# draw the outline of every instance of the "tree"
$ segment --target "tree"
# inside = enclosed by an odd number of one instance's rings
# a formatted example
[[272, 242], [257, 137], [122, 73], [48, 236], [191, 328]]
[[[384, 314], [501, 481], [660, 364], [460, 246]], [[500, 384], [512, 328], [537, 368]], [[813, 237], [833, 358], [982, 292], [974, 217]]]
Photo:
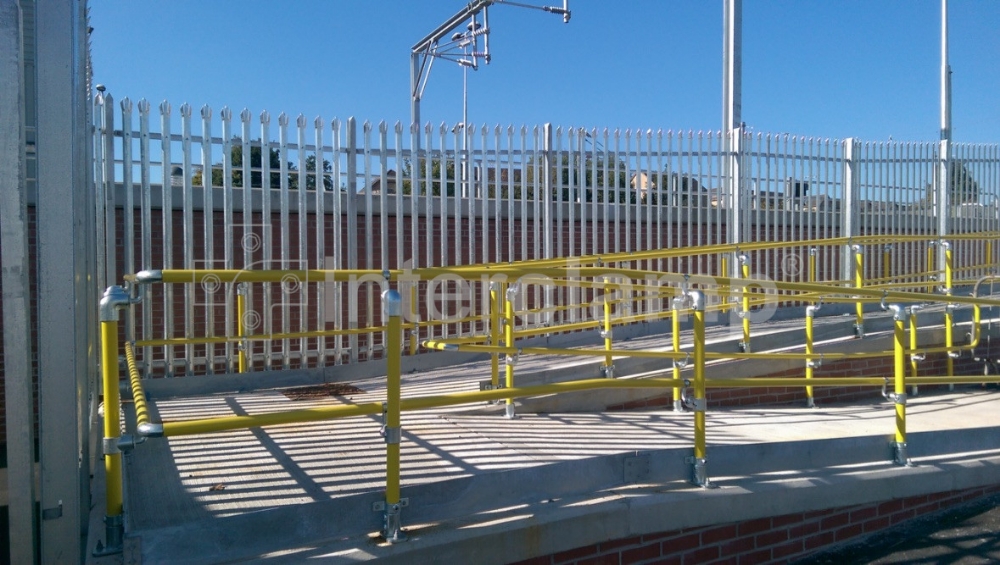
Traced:
[[[429, 194], [437, 196], [441, 195], [441, 187], [443, 182], [447, 196], [455, 196], [455, 161], [449, 161], [442, 176], [441, 158], [432, 158], [430, 162], [431, 173], [428, 179], [426, 172], [426, 159], [419, 159], [417, 163], [419, 175], [416, 194]], [[414, 194], [411, 178], [413, 180], [413, 167], [411, 161], [407, 159], [404, 163], [402, 169], [402, 194]], [[426, 191], [428, 181], [431, 188], [430, 192]]]
[[950, 198], [951, 204], [974, 203], [978, 201], [980, 189], [977, 181], [974, 179], [965, 162], [961, 161], [952, 161], [950, 170], [948, 191]]
[[[948, 179], [948, 196], [950, 205], [973, 203], [978, 202], [980, 190], [979, 184], [973, 177], [966, 162], [959, 160], [955, 160], [950, 163]], [[937, 176], [934, 182], [926, 184], [924, 201], [928, 207], [937, 202]]]
[[[244, 186], [244, 169], [243, 146], [236, 138], [231, 148], [232, 186], [239, 188]], [[263, 188], [262, 151], [260, 144], [253, 144], [250, 151], [250, 188]], [[270, 169], [268, 188], [281, 188], [281, 176], [280, 169], [281, 165], [280, 152], [276, 149], [270, 148], [268, 152], [268, 165]], [[315, 190], [317, 185], [316, 172], [316, 155], [309, 155], [305, 161], [306, 175], [305, 190]], [[298, 190], [300, 174], [294, 163], [287, 162], [289, 190]], [[222, 163], [216, 163], [211, 167], [212, 175], [212, 187], [223, 187], [224, 172]], [[330, 162], [324, 159], [323, 164], [323, 185], [325, 190], [333, 190], [333, 180], [331, 175], [325, 173], [333, 172]], [[197, 172], [192, 179], [193, 184], [197, 186], [202, 184], [202, 172]]]

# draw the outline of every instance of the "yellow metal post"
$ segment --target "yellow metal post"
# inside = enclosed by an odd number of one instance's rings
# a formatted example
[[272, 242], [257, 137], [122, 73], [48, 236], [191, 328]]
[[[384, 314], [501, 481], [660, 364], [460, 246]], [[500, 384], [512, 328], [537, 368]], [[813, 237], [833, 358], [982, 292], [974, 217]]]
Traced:
[[400, 523], [401, 509], [408, 503], [400, 498], [400, 452], [401, 430], [400, 416], [401, 376], [402, 326], [401, 320], [402, 302], [400, 294], [395, 290], [390, 289], [383, 292], [382, 297], [384, 311], [388, 318], [388, 328], [386, 334], [387, 382], [386, 419], [385, 423], [386, 459], [385, 517], [383, 534], [386, 540], [393, 543], [405, 540], [406, 536], [402, 531]]
[[888, 244], [883, 247], [882, 278], [885, 283], [890, 282], [891, 270], [890, 266], [891, 262], [891, 255], [892, 245]]
[[[514, 341], [513, 333], [514, 331], [514, 301], [517, 291], [517, 284], [508, 286], [504, 294], [504, 340], [506, 348], [513, 347]], [[509, 389], [514, 387], [514, 367], [517, 359], [516, 355], [507, 354], [505, 360], [505, 387]], [[507, 418], [514, 418], [514, 402], [512, 397], [507, 397], [505, 404], [505, 414]]]
[[905, 376], [906, 372], [904, 338], [905, 333], [904, 320], [904, 309], [897, 305], [892, 305], [894, 316], [894, 391], [890, 398], [895, 404], [895, 463], [907, 465], [906, 448], [906, 405]]
[[935, 277], [929, 273], [935, 273], [937, 270], [935, 266], [934, 257], [934, 248], [935, 242], [930, 242], [927, 247], [926, 272], [932, 281]]
[[[721, 310], [722, 313], [727, 313], [729, 310], [730, 289], [728, 285], [720, 285], [719, 290], [719, 294], [722, 303]], [[728, 258], [727, 254], [722, 254], [720, 258], [720, 276], [724, 278], [730, 277], [730, 273], [728, 269]]]
[[[104, 406], [105, 468], [106, 476], [106, 516], [119, 516], [123, 510], [122, 493], [121, 454], [117, 449], [117, 441], [120, 436], [120, 406], [118, 352], [118, 321], [101, 321], [103, 390]], [[111, 440], [115, 442], [114, 446], [110, 445]]]
[[817, 278], [817, 256], [818, 250], [815, 248], [810, 248], [809, 253], [808, 277], [808, 281], [811, 283], [815, 282]]
[[993, 266], [993, 254], [992, 239], [985, 239], [985, 266], [988, 268]]
[[[240, 283], [237, 287], [237, 295], [236, 299], [237, 313], [237, 336], [241, 338], [246, 337], [246, 325], [245, 321], [246, 309], [246, 283]], [[247, 349], [249, 345], [248, 341], [241, 340], [237, 343], [238, 353], [238, 373], [244, 373], [247, 369]]]
[[[806, 308], [805, 332], [806, 336], [805, 351], [808, 356], [814, 354], [814, 318], [815, 312], [819, 310], [820, 305], [811, 305]], [[805, 378], [811, 381], [814, 376], [814, 368], [819, 364], [810, 357], [806, 361], [806, 365]], [[806, 385], [807, 407], [813, 407], [815, 406], [813, 385]]]
[[[851, 247], [855, 257], [855, 287], [860, 289], [864, 286], [863, 259], [863, 251], [861, 245], [855, 245]], [[856, 338], [864, 338], [863, 302], [857, 301], [855, 308], [856, 317], [854, 329]]]
[[[954, 377], [954, 359], [958, 357], [958, 352], [949, 351], [954, 344], [954, 317], [953, 310], [954, 308], [952, 304], [947, 304], [945, 310], [945, 346], [950, 349], [947, 354], [946, 365], [947, 376]], [[948, 390], [954, 390], [954, 384], [948, 384]]]
[[950, 245], [946, 242], [941, 242], [941, 246], [944, 248], [945, 266], [945, 292], [950, 295], [952, 290], [953, 282], [953, 271], [952, 250]]
[[[743, 340], [740, 344], [739, 347], [742, 352], [751, 352], [750, 335], [750, 290], [748, 285], [744, 284], [742, 294], [742, 322]], [[741, 254], [740, 259], [742, 265], [741, 270], [742, 277], [744, 281], [748, 281], [750, 277], [750, 269], [749, 260], [747, 256]]]
[[706, 411], [707, 407], [705, 373], [705, 312], [704, 295], [699, 291], [688, 291], [694, 312], [693, 321], [694, 355], [694, 401], [693, 405], [695, 424], [695, 440], [692, 475], [692, 482], [698, 486], [709, 487], [710, 483], [707, 473], [706, 446]]
[[107, 288], [99, 304], [99, 315], [101, 338], [101, 356], [102, 388], [104, 412], [104, 435], [102, 445], [104, 454], [106, 491], [105, 496], [105, 522], [106, 538], [103, 546], [99, 543], [94, 555], [107, 555], [121, 553], [123, 546], [123, 510], [122, 461], [120, 443], [121, 434], [118, 353], [119, 349], [118, 332], [118, 310], [129, 304], [129, 296], [121, 286], [113, 286]]
[[[501, 298], [501, 290], [499, 282], [490, 282], [490, 341], [492, 345], [498, 345], [501, 341], [501, 328], [502, 312], [503, 308]], [[494, 390], [499, 387], [499, 353], [491, 353], [491, 385]]]
[[602, 376], [606, 378], [614, 378], [614, 372], [612, 355], [610, 352], [613, 348], [612, 319], [612, 306], [609, 297], [611, 287], [607, 278], [604, 279], [603, 310], [604, 315], [603, 322], [603, 328], [601, 335], [604, 341], [604, 348], [608, 352], [605, 357], [603, 365], [601, 369]]
[[[924, 359], [924, 356], [914, 353], [918, 347], [917, 330], [918, 332], [917, 315], [917, 311], [919, 307], [914, 305], [909, 308], [910, 313], [909, 318], [909, 322], [910, 376], [914, 377], [918, 376], [918, 363]], [[918, 387], [914, 384], [911, 388], [911, 394], [915, 396], [918, 394]]]
[[[672, 300], [671, 324], [672, 326], [672, 345], [674, 353], [680, 353], [680, 313], [679, 309], [683, 298], [678, 297]], [[677, 413], [683, 411], [683, 407], [680, 388], [674, 387], [672, 394], [673, 398], [674, 409]], [[680, 380], [681, 372], [681, 364], [676, 358], [673, 361], [672, 375], [674, 380]]]
[[409, 347], [409, 353], [411, 356], [417, 354], [419, 342], [419, 334], [417, 296], [417, 287], [415, 282], [409, 285], [410, 306], [409, 319], [413, 321], [414, 327], [410, 330]]
[[[944, 248], [945, 266], [945, 291], [949, 296], [952, 294], [953, 276], [953, 262], [952, 249], [948, 242], [941, 242], [941, 246]], [[953, 344], [953, 321], [952, 304], [946, 305], [945, 327], [946, 346], [950, 348]], [[949, 351], [946, 359], [948, 376], [954, 376], [954, 357], [953, 352]], [[949, 384], [949, 390], [953, 390], [955, 385]], [[989, 244], [989, 239], [986, 243]]]

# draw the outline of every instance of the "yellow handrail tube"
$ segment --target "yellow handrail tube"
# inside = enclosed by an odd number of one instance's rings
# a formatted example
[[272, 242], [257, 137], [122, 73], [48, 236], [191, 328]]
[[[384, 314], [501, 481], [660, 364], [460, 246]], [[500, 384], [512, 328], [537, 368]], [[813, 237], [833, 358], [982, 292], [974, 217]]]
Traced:
[[125, 342], [125, 351], [126, 363], [129, 375], [129, 379], [137, 425], [148, 424], [150, 421], [149, 412], [142, 384], [141, 376], [138, 370], [135, 358], [134, 349], [131, 343]]

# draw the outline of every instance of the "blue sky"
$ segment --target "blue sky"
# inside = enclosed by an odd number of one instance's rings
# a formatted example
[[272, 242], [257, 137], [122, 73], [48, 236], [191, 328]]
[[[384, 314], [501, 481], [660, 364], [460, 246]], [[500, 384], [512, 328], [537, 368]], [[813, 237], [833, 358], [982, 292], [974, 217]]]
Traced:
[[[117, 97], [183, 104], [251, 110], [314, 117], [396, 122], [409, 120], [409, 53], [411, 46], [467, 4], [465, 0], [169, 1], [96, 0], [90, 3], [95, 80]], [[573, 19], [566, 25], [557, 15], [500, 4], [490, 9], [492, 63], [469, 74], [469, 119], [476, 124], [530, 126], [545, 123], [574, 127], [717, 130], [722, 126], [722, 0], [569, 0]], [[756, 131], [866, 140], [936, 140], [939, 134], [940, 0], [743, 0], [743, 120]], [[950, 58], [953, 71], [953, 124], [955, 141], [1000, 143], [1000, 0], [949, 0]], [[436, 61], [421, 105], [424, 122], [453, 124], [462, 120], [462, 70], [455, 63]]]

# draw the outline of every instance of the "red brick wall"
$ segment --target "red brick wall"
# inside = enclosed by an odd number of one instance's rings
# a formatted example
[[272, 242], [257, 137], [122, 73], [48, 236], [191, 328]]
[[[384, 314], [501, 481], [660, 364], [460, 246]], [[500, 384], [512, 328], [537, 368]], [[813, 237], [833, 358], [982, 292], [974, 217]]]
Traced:
[[721, 565], [785, 563], [817, 552], [832, 545], [859, 539], [911, 519], [971, 501], [1000, 492], [1000, 485], [932, 494], [881, 502], [756, 519], [742, 522], [722, 524], [662, 532], [603, 542], [562, 552], [521, 561], [516, 565], [569, 565], [684, 564], [691, 563]]
[[[804, 387], [761, 387], [736, 389], [722, 388], [708, 388], [706, 394], [709, 408], [793, 404], [805, 404], [806, 394]], [[825, 363], [814, 371], [814, 377], [889, 377], [891, 382], [894, 371], [892, 355], [858, 360], [846, 360]], [[814, 398], [817, 404], [855, 401], [880, 397], [880, 388], [873, 386], [846, 386], [842, 387], [814, 387]], [[627, 410], [673, 406], [672, 393], [610, 406], [608, 410]], [[946, 354], [930, 354], [918, 367], [918, 375], [946, 375]], [[955, 375], [979, 374], [982, 370], [982, 363], [975, 361], [971, 355], [965, 354], [954, 362]], [[804, 377], [804, 368], [788, 370], [761, 376], [774, 377]], [[920, 389], [926, 391], [945, 388], [948, 385], [922, 385]], [[977, 350], [977, 356], [985, 352]]]

